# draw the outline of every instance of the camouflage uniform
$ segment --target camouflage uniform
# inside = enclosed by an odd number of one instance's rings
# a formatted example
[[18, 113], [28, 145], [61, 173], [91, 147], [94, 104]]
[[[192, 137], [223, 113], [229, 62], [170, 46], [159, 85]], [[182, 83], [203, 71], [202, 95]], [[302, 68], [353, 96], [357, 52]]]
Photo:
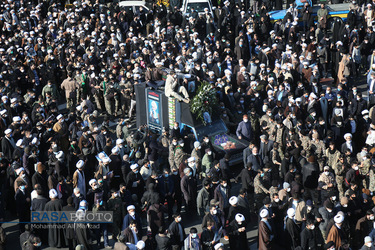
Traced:
[[339, 157], [341, 154], [336, 148], [333, 154], [330, 153], [330, 149], [328, 147], [326, 150], [325, 156], [326, 154], [327, 160], [326, 164], [333, 169], [335, 168], [337, 163], [338, 163], [339, 159]]
[[306, 151], [309, 151], [311, 147], [311, 139], [307, 136], [305, 136], [301, 135], [300, 138], [302, 148]]
[[122, 81], [119, 86], [119, 88], [121, 92], [120, 100], [121, 106], [121, 110], [123, 114], [128, 114], [129, 109], [130, 111], [131, 101], [131, 93], [135, 92], [134, 91], [134, 88], [132, 82], [128, 80], [124, 84]]
[[259, 116], [257, 114], [253, 115], [250, 112], [249, 117], [248, 115], [251, 124], [252, 130], [256, 139], [258, 139], [260, 131], [259, 120]]
[[254, 179], [254, 187], [256, 211], [257, 211], [262, 207], [263, 203], [263, 199], [270, 193], [269, 190], [264, 187], [262, 181], [261, 177], [262, 178], [260, 173], [258, 173]]
[[332, 167], [335, 173], [336, 178], [336, 182], [337, 188], [339, 192], [340, 200], [344, 195], [344, 187], [343, 189], [344, 181], [344, 165], [339, 160], [335, 165], [334, 163]]
[[[319, 184], [319, 187], [321, 187], [321, 198], [324, 202], [328, 196], [328, 193], [332, 190], [334, 190], [335, 184], [335, 179], [333, 173], [329, 173], [329, 175], [327, 175], [323, 172], [324, 173], [321, 173], [318, 180]], [[333, 186], [332, 187], [328, 187], [329, 184], [333, 184]]]
[[275, 138], [277, 137], [275, 137], [277, 126], [274, 124], [267, 123], [269, 124], [268, 134], [269, 136], [269, 140], [275, 141]]
[[174, 152], [174, 163], [177, 168], [179, 168], [180, 164], [184, 161], [184, 159], [187, 154], [184, 152], [182, 147], [178, 145], [175, 149]]
[[199, 173], [201, 170], [201, 164], [202, 158], [201, 153], [199, 149], [194, 148], [192, 151], [191, 156], [192, 157], [196, 158], [195, 159], [197, 170]]
[[369, 179], [367, 175], [369, 172], [370, 166], [371, 164], [370, 159], [365, 159], [361, 164], [359, 167], [359, 171], [360, 175], [362, 175], [366, 177], [362, 180], [363, 184], [363, 187], [366, 189], [370, 188], [369, 187]]
[[[169, 148], [169, 157], [168, 159], [170, 166], [171, 171], [172, 169], [175, 165], [174, 161], [175, 157], [174, 159], [174, 153], [176, 146], [172, 143], [170, 143]], [[179, 167], [178, 165], [177, 168]]]
[[311, 142], [311, 146], [309, 147], [313, 147], [315, 149], [315, 153], [317, 157], [318, 160], [317, 161], [319, 165], [320, 171], [323, 171], [324, 163], [324, 158], [326, 149], [325, 146], [324, 142], [321, 140], [312, 140]]
[[267, 125], [265, 125], [269, 127], [271, 125], [270, 121], [271, 123], [270, 116], [266, 114], [262, 116], [259, 121], [261, 128], [263, 127], [262, 123], [265, 122], [266, 122]]
[[370, 168], [369, 175], [369, 188], [370, 192], [375, 193], [375, 172], [374, 168]]

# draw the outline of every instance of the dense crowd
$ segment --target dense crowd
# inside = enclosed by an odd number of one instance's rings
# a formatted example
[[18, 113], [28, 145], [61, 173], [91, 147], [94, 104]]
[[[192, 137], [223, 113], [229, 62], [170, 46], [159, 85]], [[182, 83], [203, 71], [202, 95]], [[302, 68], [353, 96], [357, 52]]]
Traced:
[[[2, 2], [0, 8], [0, 137], [0, 221], [7, 221], [17, 218], [21, 222], [30, 222], [30, 211], [112, 211], [114, 215], [112, 224], [101, 223], [92, 227], [38, 228], [33, 224], [19, 223], [20, 249], [39, 249], [43, 247], [78, 249], [94, 249], [98, 246], [117, 249], [222, 249], [250, 249], [246, 234], [250, 224], [258, 225], [258, 249], [374, 249], [375, 143], [375, 59], [374, 2], [354, 1], [347, 5], [349, 12], [345, 23], [340, 19], [330, 19], [327, 7], [322, 3], [315, 14], [308, 2], [298, 8], [290, 1], [213, 1], [214, 10], [207, 9], [199, 13], [191, 7], [187, 18], [181, 11], [182, 1], [171, 0], [168, 7], [158, 3], [150, 3], [150, 10], [140, 7], [133, 11], [120, 8], [117, 2], [87, 0], [65, 5], [65, 1], [30, 1], [8, 0]], [[190, 104], [201, 82], [208, 82], [216, 90], [220, 108], [211, 119], [222, 119], [233, 134], [246, 143], [240, 175], [235, 175], [229, 164], [231, 155], [218, 152], [207, 135], [201, 141], [191, 140], [190, 131], [181, 129], [176, 122], [158, 133], [145, 126], [134, 128], [136, 97], [134, 85], [143, 84], [165, 91], [165, 95]], [[282, 9], [288, 8], [282, 20], [271, 20], [268, 11]], [[184, 223], [199, 216], [203, 230], [193, 227], [185, 231]], [[364, 99], [357, 85], [363, 79], [368, 85], [368, 99]], [[6, 249], [6, 233], [0, 225], [0, 249]]]

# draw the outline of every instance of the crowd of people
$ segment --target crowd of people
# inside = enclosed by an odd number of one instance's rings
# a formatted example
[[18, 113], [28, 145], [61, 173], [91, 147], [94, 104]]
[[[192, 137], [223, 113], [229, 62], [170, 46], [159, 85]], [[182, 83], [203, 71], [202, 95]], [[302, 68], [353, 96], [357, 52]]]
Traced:
[[[161, 3], [150, 3], [150, 8], [124, 9], [116, 2], [85, 0], [67, 4], [63, 1], [30, 1], [8, 0], [2, 2], [0, 8], [0, 145], [0, 221], [19, 220], [20, 248], [25, 249], [38, 249], [42, 247], [78, 249], [94, 249], [101, 247], [120, 249], [193, 249], [222, 250], [229, 244], [229, 249], [250, 249], [247, 234], [250, 224], [258, 226], [257, 249], [374, 249], [375, 157], [375, 64], [374, 1], [351, 2], [346, 20], [330, 19], [327, 7], [322, 3], [315, 14], [308, 1], [299, 7], [290, 1], [213, 1], [214, 11], [207, 8], [200, 12], [191, 7], [187, 16], [180, 9], [183, 2], [172, 0], [167, 7]], [[181, 130], [177, 122], [159, 133], [142, 126], [134, 129], [136, 97], [134, 85], [143, 84], [166, 91], [165, 95], [190, 104], [201, 82], [208, 82], [216, 91], [220, 107], [211, 115], [213, 119], [222, 119], [233, 134], [249, 145], [243, 152], [241, 171], [237, 176], [229, 165], [231, 155], [219, 153], [207, 135], [200, 141], [192, 140], [189, 131]], [[112, 211], [114, 216], [111, 224], [100, 223], [91, 227], [39, 228], [30, 223], [30, 211]], [[285, 9], [286, 13], [282, 20], [271, 20], [268, 11]], [[202, 224], [202, 230], [195, 227], [185, 230], [184, 223], [198, 217]], [[368, 99], [364, 99], [357, 85], [362, 80], [368, 84]], [[0, 225], [0, 249], [6, 249], [6, 233]]]

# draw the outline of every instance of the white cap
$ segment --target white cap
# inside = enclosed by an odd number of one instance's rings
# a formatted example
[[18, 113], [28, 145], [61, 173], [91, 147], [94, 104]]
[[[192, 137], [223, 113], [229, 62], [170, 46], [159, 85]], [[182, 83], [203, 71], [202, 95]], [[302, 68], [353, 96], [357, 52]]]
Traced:
[[245, 217], [241, 214], [239, 213], [235, 215], [235, 219], [238, 223], [239, 222], [245, 221]]
[[83, 106], [79, 105], [76, 107], [77, 111], [82, 111], [82, 107]]
[[56, 155], [56, 158], [62, 158], [64, 156], [64, 152], [60, 150]]
[[82, 200], [79, 204], [79, 207], [86, 207], [87, 205], [87, 201], [86, 200]]
[[351, 137], [352, 139], [352, 134], [351, 133], [347, 133], [344, 135], [344, 139], [347, 137]]
[[5, 135], [12, 133], [12, 129], [6, 129], [4, 132]]
[[283, 185], [283, 189], [288, 189], [290, 186], [290, 184], [286, 182], [284, 182]]
[[15, 103], [17, 100], [17, 98], [11, 98], [11, 103]]
[[136, 247], [138, 249], [144, 249], [145, 247], [145, 242], [141, 240], [137, 242]]
[[237, 204], [238, 202], [238, 198], [236, 196], [232, 196], [229, 200], [230, 205], [232, 205], [232, 206]]
[[91, 179], [89, 182], [90, 187], [92, 184], [97, 182], [96, 179]]
[[112, 151], [112, 154], [117, 154], [119, 151], [119, 149], [116, 145], [113, 149], [112, 147], [111, 153]]
[[193, 162], [195, 161], [195, 157], [192, 157], [188, 158], [188, 163]]
[[49, 189], [49, 197], [52, 198], [56, 198], [58, 195], [57, 191], [55, 189], [51, 189], [50, 191]]
[[310, 92], [310, 97], [313, 97], [314, 99], [318, 99], [317, 98], [316, 94], [312, 92], [311, 94]]
[[269, 52], [271, 49], [268, 47], [264, 49], [264, 52]]
[[21, 121], [21, 118], [18, 116], [14, 116], [16, 117], [13, 117], [12, 121], [13, 119], [13, 122], [17, 122]]
[[4, 115], [7, 111], [8, 110], [4, 109], [0, 111], [0, 115]]
[[214, 247], [215, 250], [217, 250], [222, 247], [224, 247], [223, 243], [217, 243]]
[[57, 120], [60, 120], [63, 116], [64, 115], [60, 114], [57, 116]]
[[35, 143], [36, 145], [38, 141], [36, 137], [34, 137], [31, 142], [31, 144], [35, 145]]
[[104, 157], [106, 157], [106, 154], [105, 154], [102, 152], [98, 154], [99, 159], [102, 160], [103, 160]]
[[262, 209], [260, 213], [260, 217], [263, 218], [267, 217], [269, 213], [267, 209]]
[[134, 205], [130, 205], [128, 206], [127, 207], [127, 211], [134, 210], [135, 210], [135, 206]]
[[110, 163], [111, 161], [111, 160], [108, 156], [106, 157], [105, 157], [102, 159], [103, 163]]
[[15, 170], [17, 175], [18, 175], [23, 171], [25, 170], [23, 169], [25, 168], [21, 167]]
[[22, 145], [23, 141], [24, 140], [20, 139], [16, 142], [16, 146], [19, 147]]
[[372, 240], [370, 236], [366, 236], [364, 239], [364, 243], [372, 242]]
[[369, 111], [366, 109], [362, 111], [361, 114], [364, 115], [369, 114]]
[[116, 145], [121, 144], [125, 141], [122, 139], [117, 139], [116, 141]]
[[133, 164], [130, 166], [131, 170], [133, 170], [137, 168], [138, 168], [138, 164]]
[[81, 169], [84, 165], [84, 161], [83, 160], [79, 160], [76, 164], [76, 168]]
[[287, 214], [289, 218], [293, 218], [291, 217], [295, 216], [295, 209], [294, 208], [290, 208], [287, 210]]
[[194, 148], [198, 148], [200, 146], [200, 142], [199, 141], [195, 141], [194, 144]]
[[339, 224], [343, 222], [344, 220], [344, 216], [340, 214], [337, 214], [334, 218], [334, 222]]

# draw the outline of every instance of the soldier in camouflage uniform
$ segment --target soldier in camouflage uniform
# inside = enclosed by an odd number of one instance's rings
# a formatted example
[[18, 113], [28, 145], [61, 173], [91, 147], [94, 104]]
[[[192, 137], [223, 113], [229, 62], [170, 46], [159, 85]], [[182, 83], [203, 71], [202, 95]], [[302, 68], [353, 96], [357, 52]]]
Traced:
[[299, 133], [302, 148], [306, 151], [310, 151], [311, 145], [311, 141], [307, 134], [307, 132], [303, 130], [302, 129]]
[[253, 138], [257, 141], [259, 142], [260, 130], [259, 116], [258, 115], [256, 112], [255, 108], [252, 108], [250, 114], [248, 115], [251, 125], [253, 133]]
[[131, 102], [131, 93], [135, 92], [134, 91], [134, 87], [133, 82], [131, 78], [131, 74], [129, 71], [126, 75], [127, 77], [120, 82], [120, 86], [119, 88], [121, 93], [120, 97], [120, 101], [121, 105], [120, 108], [122, 112], [122, 114], [127, 115], [128, 115], [128, 111], [130, 110]]
[[111, 83], [108, 83], [107, 86], [104, 96], [105, 106], [106, 110], [109, 115], [114, 116], [116, 113], [116, 98], [117, 92], [115, 88], [114, 89], [114, 85], [111, 81]]
[[255, 207], [256, 205], [255, 211], [257, 211], [261, 208], [263, 204], [263, 200], [270, 192], [263, 184], [264, 178], [264, 174], [265, 176], [264, 170], [260, 170], [258, 174], [255, 176], [254, 180], [254, 184], [255, 204], [256, 202]]
[[371, 155], [369, 154], [363, 157], [361, 162], [359, 166], [359, 171], [360, 175], [364, 176], [365, 177], [362, 181], [363, 183], [363, 187], [366, 189], [370, 188], [369, 187], [369, 178], [368, 176], [371, 164]]
[[286, 140], [287, 130], [288, 130], [284, 125], [280, 119], [277, 123], [277, 125], [275, 133], [275, 143], [276, 141], [283, 150], [286, 146]]
[[332, 167], [335, 173], [335, 178], [337, 186], [338, 192], [339, 190], [339, 194], [340, 200], [344, 195], [344, 187], [343, 189], [345, 174], [345, 167], [343, 154], [338, 157], [338, 162], [334, 163], [333, 163]]
[[181, 141], [179, 141], [177, 146], [174, 151], [174, 165], [179, 168], [180, 164], [184, 161], [187, 156], [187, 154], [183, 151], [184, 143], [182, 139]]
[[201, 171], [201, 163], [202, 159], [201, 150], [201, 146], [199, 141], [195, 141], [194, 144], [194, 148], [191, 153], [191, 157], [194, 157], [195, 159], [197, 170], [198, 173], [202, 172]]
[[168, 162], [169, 160], [170, 169], [172, 170], [173, 167], [179, 168], [179, 166], [175, 166], [174, 157], [174, 153], [177, 146], [177, 138], [173, 138], [172, 141], [169, 146], [169, 155]]
[[315, 155], [316, 155], [318, 160], [316, 161], [318, 162], [320, 171], [323, 171], [324, 163], [324, 159], [326, 148], [324, 142], [321, 140], [319, 140], [319, 135], [318, 133], [314, 133], [312, 137], [313, 137], [312, 141], [311, 142], [311, 147], [314, 151]]
[[336, 164], [338, 163], [339, 159], [339, 158], [341, 154], [335, 147], [335, 144], [332, 140], [329, 144], [329, 148], [326, 149], [326, 153], [325, 154], [327, 158], [327, 160], [326, 164], [329, 166], [333, 169], [334, 169]]
[[169, 155], [169, 147], [171, 143], [170, 144], [170, 140], [168, 136], [168, 131], [163, 128], [162, 133], [160, 136], [158, 140], [160, 142], [162, 150], [160, 156], [160, 165], [168, 164], [167, 163]]
[[268, 123], [268, 127], [267, 129], [269, 137], [269, 140], [275, 141], [276, 136], [275, 138], [277, 128], [276, 123], [273, 118], [274, 117], [270, 117], [270, 122]]
[[94, 96], [94, 100], [97, 108], [101, 113], [104, 109], [104, 105], [103, 94], [102, 88], [101, 88], [99, 79], [97, 76], [93, 78], [90, 78], [90, 84], [92, 95]]
[[123, 219], [125, 215], [125, 211], [124, 207], [122, 203], [122, 199], [121, 199], [117, 190], [113, 189], [111, 191], [111, 196], [107, 203], [108, 205], [108, 210], [113, 212], [113, 219], [112, 228], [113, 238], [117, 239], [121, 231], [122, 223]]
[[369, 189], [371, 193], [375, 193], [375, 169], [374, 167], [370, 167], [369, 174]]
[[267, 109], [266, 114], [265, 114], [261, 117], [259, 121], [261, 132], [262, 134], [266, 134], [270, 135], [270, 133], [269, 131], [273, 121], [272, 118], [272, 111], [271, 109]]

